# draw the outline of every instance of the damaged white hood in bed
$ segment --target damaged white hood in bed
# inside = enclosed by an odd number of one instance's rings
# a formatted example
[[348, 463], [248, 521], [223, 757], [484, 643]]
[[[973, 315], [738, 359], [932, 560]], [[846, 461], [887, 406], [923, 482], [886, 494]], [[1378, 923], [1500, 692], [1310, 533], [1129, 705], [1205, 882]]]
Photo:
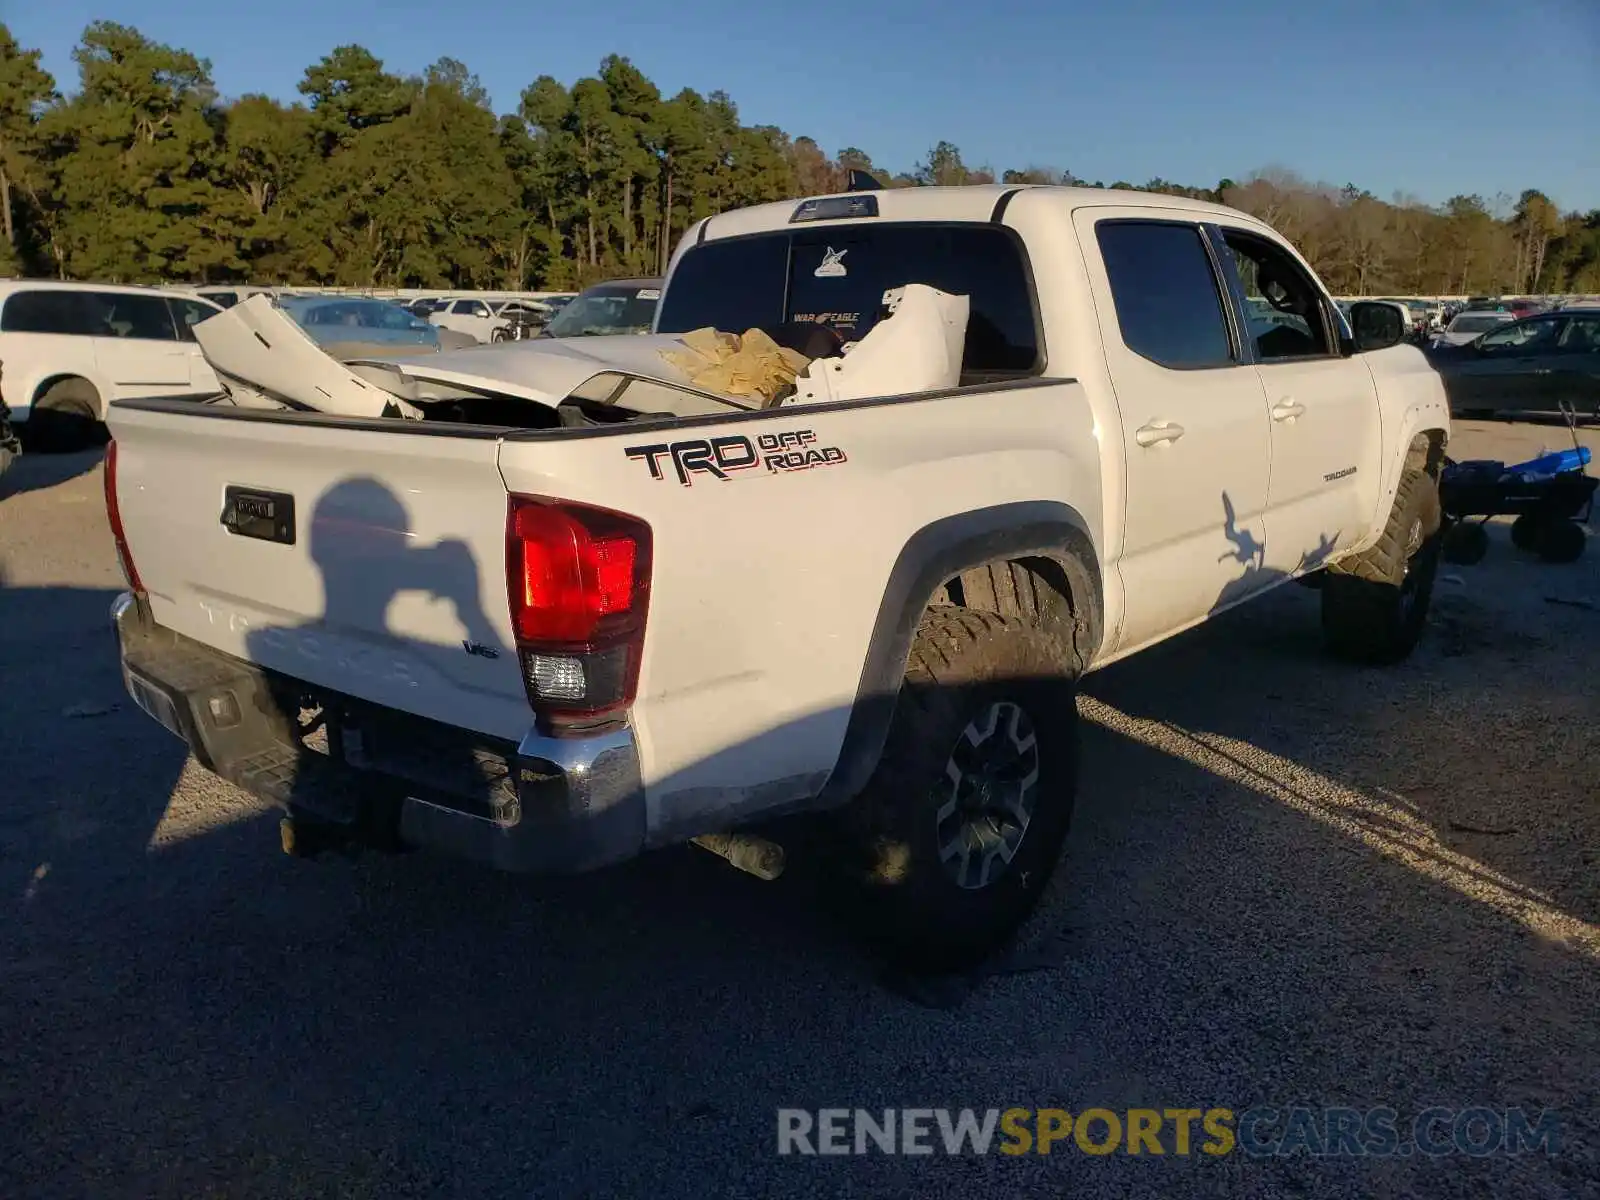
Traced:
[[[524, 399], [553, 408], [591, 383], [614, 404], [626, 387], [629, 405], [645, 405], [644, 411], [687, 416], [759, 407], [764, 401], [744, 387], [737, 396], [706, 390], [710, 380], [705, 370], [694, 376], [661, 352], [683, 361], [684, 340], [675, 334], [601, 336], [502, 343], [453, 351], [340, 362], [329, 355], [265, 295], [258, 295], [195, 326], [200, 347], [236, 404], [296, 407], [353, 417], [421, 417], [420, 405], [474, 394]], [[789, 405], [919, 393], [958, 385], [969, 313], [969, 298], [910, 283], [883, 293], [884, 316], [857, 342], [847, 344], [838, 356], [811, 360], [801, 369], [787, 395], [771, 399]], [[726, 371], [715, 364], [709, 375], [725, 382]]]
[[660, 357], [660, 349], [682, 346], [674, 335], [624, 335], [502, 343], [462, 350], [342, 363], [332, 358], [266, 295], [258, 295], [195, 326], [195, 335], [208, 362], [238, 403], [277, 403], [348, 416], [416, 415], [402, 388], [393, 391], [377, 382], [384, 379], [435, 382], [471, 391], [512, 396], [552, 406], [598, 375], [623, 374], [684, 387], [687, 378]]

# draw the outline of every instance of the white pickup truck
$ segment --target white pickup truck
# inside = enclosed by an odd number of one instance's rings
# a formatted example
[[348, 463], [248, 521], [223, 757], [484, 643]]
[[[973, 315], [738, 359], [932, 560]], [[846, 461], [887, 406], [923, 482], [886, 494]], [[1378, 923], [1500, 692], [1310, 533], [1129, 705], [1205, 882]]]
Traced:
[[[413, 418], [340, 416], [291, 407], [138, 398], [111, 406], [106, 504], [130, 589], [113, 610], [129, 693], [216, 774], [287, 806], [285, 845], [331, 838], [465, 855], [512, 871], [579, 871], [696, 838], [737, 860], [754, 822], [814, 810], [842, 837], [837, 861], [860, 887], [862, 922], [885, 950], [923, 967], [961, 967], [996, 951], [1033, 907], [1061, 852], [1075, 798], [1075, 681], [1284, 582], [1317, 573], [1326, 638], [1345, 657], [1392, 663], [1418, 641], [1435, 576], [1448, 411], [1441, 383], [1387, 306], [1355, 304], [1347, 322], [1302, 258], [1275, 231], [1239, 211], [1169, 196], [1040, 186], [900, 189], [767, 205], [713, 216], [690, 230], [673, 259], [657, 317], [658, 334], [823, 325], [851, 343], [878, 321], [884, 292], [919, 282], [970, 302], [956, 387], [817, 403], [728, 403], [653, 381], [646, 352], [661, 338], [579, 339], [633, 343], [637, 369], [602, 368], [565, 342], [515, 344], [384, 365]], [[515, 382], [532, 353], [566, 355], [555, 391]], [[1252, 324], [1251, 298], [1267, 300], [1283, 320]]]

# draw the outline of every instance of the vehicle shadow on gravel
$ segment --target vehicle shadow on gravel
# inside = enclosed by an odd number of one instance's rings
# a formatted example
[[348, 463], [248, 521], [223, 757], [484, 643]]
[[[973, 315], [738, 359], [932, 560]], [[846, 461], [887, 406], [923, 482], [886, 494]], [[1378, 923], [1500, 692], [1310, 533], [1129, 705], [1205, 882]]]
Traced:
[[52, 453], [26, 452], [16, 458], [0, 478], [0, 500], [27, 492], [47, 490], [92, 471], [105, 455], [102, 447], [68, 453]]
[[[804, 860], [773, 885], [751, 880], [699, 850], [673, 850], [575, 880], [531, 880], [422, 856], [303, 862], [278, 854], [269, 813], [185, 763], [179, 744], [124, 701], [103, 619], [111, 594], [40, 591], [23, 602], [82, 632], [73, 642], [25, 647], [30, 695], [5, 698], [7, 722], [74, 689], [121, 708], [52, 729], [24, 780], [36, 822], [89, 802], [96, 830], [40, 836], [4, 815], [15, 918], [0, 935], [9, 983], [0, 993], [0, 1039], [9, 1067], [0, 1096], [23, 1150], [0, 1167], [4, 1195], [192, 1196], [1017, 1194], [1040, 1190], [1159, 1196], [1203, 1190], [1245, 1195], [1398, 1193], [1468, 1177], [1496, 1191], [1552, 1177], [1576, 1188], [1583, 1160], [1284, 1161], [1106, 1158], [777, 1158], [775, 1108], [1016, 1105], [1198, 1107], [1275, 1104], [1572, 1106], [1600, 1067], [1586, 1017], [1594, 962], [1580, 942], [1533, 934], [1516, 906], [1472, 896], [1460, 875], [1431, 873], [1336, 820], [1353, 790], [1405, 792], [1429, 761], [1406, 722], [1431, 671], [1353, 672], [1320, 656], [1314, 607], [1295, 591], [1089, 678], [1078, 823], [1037, 934], [1060, 945], [1049, 970], [992, 978], [952, 1012], [919, 1011], [889, 994], [826, 911], [824, 876]], [[66, 670], [45, 658], [69, 648]]]

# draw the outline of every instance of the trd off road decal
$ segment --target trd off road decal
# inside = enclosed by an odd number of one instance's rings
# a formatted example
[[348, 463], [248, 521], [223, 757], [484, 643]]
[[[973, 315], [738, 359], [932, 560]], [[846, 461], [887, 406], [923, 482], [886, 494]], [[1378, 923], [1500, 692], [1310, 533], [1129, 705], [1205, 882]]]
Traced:
[[739, 473], [761, 467], [768, 474], [839, 465], [847, 461], [847, 455], [837, 446], [817, 447], [817, 435], [811, 429], [759, 435], [754, 439], [738, 435], [627, 447], [625, 453], [628, 459], [644, 460], [653, 479], [665, 478], [664, 463], [669, 463], [681, 485], [692, 486], [694, 475], [702, 474], [726, 481]]

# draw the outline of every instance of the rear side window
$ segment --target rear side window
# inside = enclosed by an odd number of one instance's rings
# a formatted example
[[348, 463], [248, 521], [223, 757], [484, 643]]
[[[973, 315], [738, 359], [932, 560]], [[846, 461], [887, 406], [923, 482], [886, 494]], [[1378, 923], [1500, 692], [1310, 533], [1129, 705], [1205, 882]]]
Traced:
[[19, 291], [8, 297], [0, 314], [0, 331], [91, 336], [95, 331], [95, 313], [86, 293], [70, 290]]
[[229, 308], [235, 305], [239, 298], [237, 294], [230, 291], [212, 292], [208, 291], [200, 294], [223, 308]]
[[880, 318], [883, 292], [911, 283], [923, 283], [948, 293], [969, 296], [970, 311], [963, 364], [963, 373], [1023, 375], [1039, 370], [1042, 362], [1031, 281], [1019, 240], [1008, 230], [990, 225], [864, 224], [757, 235], [694, 247], [681, 258], [663, 300], [658, 332], [682, 332], [705, 325], [738, 332], [748, 327], [794, 321], [830, 325], [846, 341], [860, 340]]
[[177, 339], [177, 332], [165, 297], [158, 295], [146, 295], [115, 293], [91, 293], [87, 296], [99, 315], [97, 336], [147, 340], [173, 341]]
[[170, 301], [177, 324], [177, 331], [180, 340], [193, 342], [197, 340], [193, 333], [193, 326], [216, 314], [216, 310], [205, 304], [190, 299], [171, 299]]
[[1234, 365], [1234, 360], [1217, 277], [1198, 225], [1141, 221], [1103, 221], [1096, 226], [1096, 236], [1108, 276], [1123, 341], [1131, 351], [1164, 367], [1187, 369]]

